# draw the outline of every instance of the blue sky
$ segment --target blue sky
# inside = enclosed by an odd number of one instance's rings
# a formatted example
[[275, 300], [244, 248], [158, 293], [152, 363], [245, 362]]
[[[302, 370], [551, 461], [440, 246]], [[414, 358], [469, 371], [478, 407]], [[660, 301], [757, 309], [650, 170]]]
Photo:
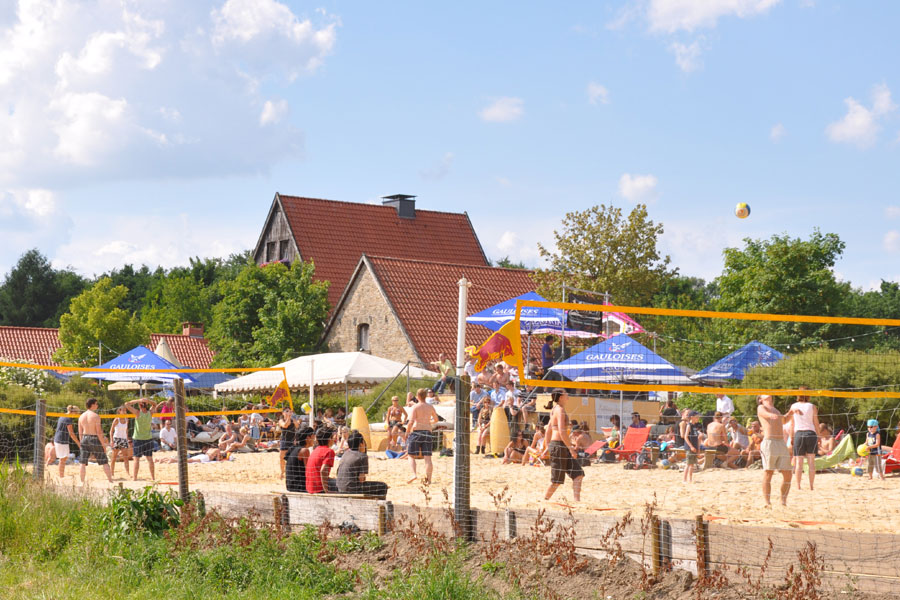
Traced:
[[[186, 263], [192, 255], [219, 256], [254, 245], [274, 192], [364, 202], [392, 193], [417, 194], [419, 208], [468, 212], [488, 255], [538, 264], [536, 242], [549, 244], [565, 213], [603, 203], [629, 209], [637, 202], [648, 202], [651, 218], [666, 226], [661, 245], [682, 273], [712, 279], [722, 270], [721, 249], [778, 233], [807, 237], [815, 227], [839, 234], [848, 246], [835, 272], [858, 287], [875, 287], [881, 279], [900, 280], [900, 113], [896, 3], [813, 0], [660, 0], [552, 5], [544, 3], [301, 2], [288, 0], [91, 0], [22, 0], [0, 4], [0, 138], [0, 269], [5, 273], [24, 250], [37, 246], [57, 263], [90, 275], [127, 262], [169, 266]], [[753, 215], [744, 221], [732, 216], [736, 202], [749, 202]]]

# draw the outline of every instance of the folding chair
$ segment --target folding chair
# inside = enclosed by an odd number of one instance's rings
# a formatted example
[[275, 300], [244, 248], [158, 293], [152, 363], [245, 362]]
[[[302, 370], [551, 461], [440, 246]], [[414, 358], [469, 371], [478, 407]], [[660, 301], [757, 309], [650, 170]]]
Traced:
[[896, 471], [900, 471], [900, 435], [898, 435], [893, 445], [891, 454], [885, 456], [884, 473], [888, 474]]
[[626, 431], [624, 438], [620, 447], [611, 449], [620, 459], [632, 460], [634, 456], [642, 451], [644, 445], [648, 439], [650, 431], [650, 427], [639, 428], [633, 427], [629, 427]]

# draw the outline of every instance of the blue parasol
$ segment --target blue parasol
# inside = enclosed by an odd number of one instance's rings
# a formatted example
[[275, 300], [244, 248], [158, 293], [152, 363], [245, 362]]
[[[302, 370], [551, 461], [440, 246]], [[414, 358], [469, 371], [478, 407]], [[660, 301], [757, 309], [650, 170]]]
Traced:
[[135, 372], [140, 371], [160, 369], [175, 369], [180, 368], [154, 353], [144, 346], [139, 346], [97, 367], [99, 369], [111, 369], [115, 371], [103, 371], [83, 373], [82, 377], [116, 382], [157, 383], [169, 382], [179, 378], [188, 383], [194, 383], [195, 379], [185, 373], [170, 372], [166, 373], [157, 373]]
[[762, 343], [755, 341], [751, 342], [695, 374], [692, 379], [705, 383], [720, 382], [728, 380], [742, 380], [747, 370], [757, 366], [771, 366], [784, 358], [782, 353]]

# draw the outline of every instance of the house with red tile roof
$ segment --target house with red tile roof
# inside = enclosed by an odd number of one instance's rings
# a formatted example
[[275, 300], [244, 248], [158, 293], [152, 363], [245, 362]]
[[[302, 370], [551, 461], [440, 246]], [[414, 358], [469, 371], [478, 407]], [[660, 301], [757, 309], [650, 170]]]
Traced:
[[[364, 254], [358, 261], [347, 285], [337, 303], [325, 330], [324, 339], [331, 351], [355, 351], [363, 349], [375, 355], [403, 362], [409, 361], [427, 363], [437, 360], [439, 352], [455, 357], [458, 307], [458, 282], [463, 276], [472, 283], [468, 293], [468, 315], [535, 289], [529, 270], [497, 268], [489, 266], [373, 256]], [[466, 328], [466, 345], [478, 345], [492, 333], [482, 326], [469, 324]]]
[[[43, 328], [0, 326], [0, 357], [15, 361], [22, 361], [49, 366], [60, 366], [53, 358], [53, 354], [62, 346], [59, 340], [59, 330], [55, 328]], [[203, 335], [203, 325], [195, 323], [184, 323], [182, 334], [151, 334], [150, 348], [155, 351], [161, 344], [165, 344], [180, 364], [190, 368], [209, 368], [214, 355]]]
[[260, 265], [277, 261], [289, 263], [297, 259], [314, 262], [316, 279], [330, 281], [328, 299], [332, 308], [337, 305], [356, 269], [362, 255], [385, 256], [431, 262], [487, 267], [489, 263], [467, 214], [416, 209], [415, 196], [401, 194], [384, 197], [382, 205], [337, 201], [276, 194], [253, 253], [254, 261]]

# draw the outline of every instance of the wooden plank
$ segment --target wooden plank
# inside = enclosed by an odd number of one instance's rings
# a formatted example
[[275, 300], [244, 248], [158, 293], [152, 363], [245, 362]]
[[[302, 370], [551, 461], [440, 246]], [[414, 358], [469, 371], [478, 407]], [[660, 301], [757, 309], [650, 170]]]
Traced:
[[695, 575], [697, 574], [697, 552], [694, 521], [686, 519], [670, 519], [663, 521], [663, 526], [668, 525], [670, 538], [670, 547], [669, 545], [671, 564], [674, 569], [680, 569], [688, 571]]
[[202, 489], [202, 486], [197, 486], [195, 490], [202, 491], [207, 509], [214, 509], [226, 518], [236, 518], [245, 517], [252, 513], [256, 513], [263, 522], [274, 522], [274, 515], [272, 507], [272, 496], [268, 494], [260, 494], [236, 492], [232, 491], [226, 492]]
[[291, 494], [287, 496], [289, 511], [290, 525], [320, 524], [328, 522], [336, 526], [346, 522], [351, 522], [361, 529], [369, 531], [377, 531], [379, 524], [379, 501], [370, 499], [335, 496], [327, 496], [323, 494]]

